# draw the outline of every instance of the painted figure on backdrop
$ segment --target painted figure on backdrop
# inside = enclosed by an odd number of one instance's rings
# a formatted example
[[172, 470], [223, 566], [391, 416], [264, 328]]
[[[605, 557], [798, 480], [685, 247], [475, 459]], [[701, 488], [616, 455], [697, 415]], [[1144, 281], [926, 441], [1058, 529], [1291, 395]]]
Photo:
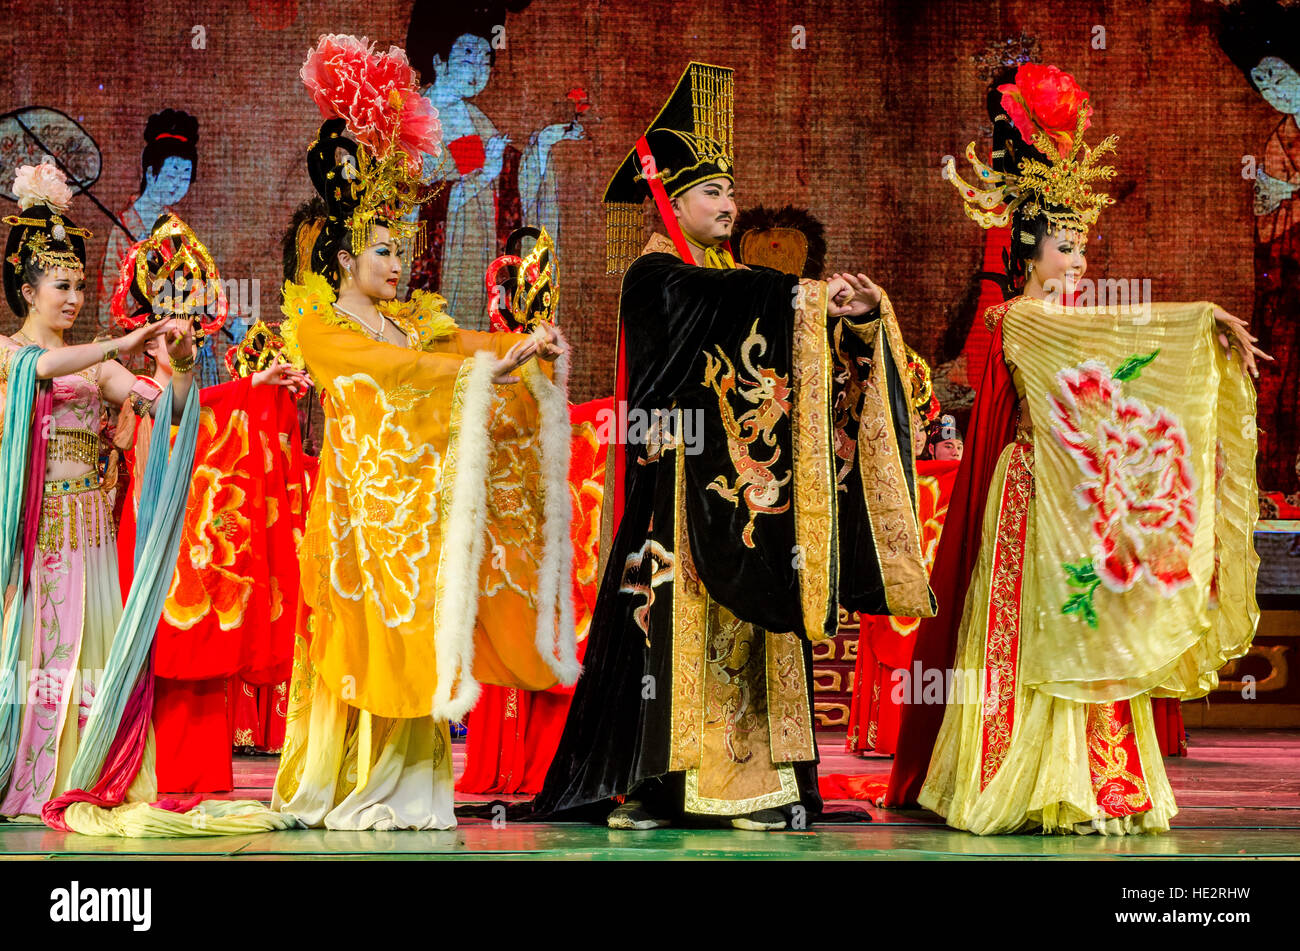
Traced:
[[406, 48], [425, 85], [421, 94], [438, 112], [446, 151], [438, 157], [425, 157], [425, 173], [429, 180], [449, 185], [418, 210], [425, 225], [425, 245], [411, 262], [410, 288], [436, 291], [448, 301], [448, 308], [468, 329], [487, 330], [483, 277], [490, 263], [501, 253], [510, 234], [521, 225], [544, 227], [557, 243], [561, 241], [559, 189], [551, 154], [557, 144], [586, 137], [576, 110], [572, 121], [546, 124], [521, 143], [514, 143], [473, 101], [487, 85], [504, 32], [507, 10], [522, 9], [523, 4], [469, 2], [450, 6], [435, 0], [417, 0], [412, 10]]
[[537, 691], [577, 679], [571, 578], [567, 348], [558, 330], [542, 320], [532, 335], [460, 330], [440, 295], [416, 290], [406, 302], [396, 299], [404, 260], [423, 225], [410, 214], [433, 193], [422, 177], [424, 157], [441, 152], [438, 115], [419, 94], [415, 71], [397, 46], [382, 52], [354, 36], [324, 35], [305, 60], [300, 74], [325, 120], [308, 150], [307, 167], [319, 197], [299, 208], [284, 239], [283, 335], [287, 358], [309, 370], [322, 395], [326, 434], [299, 554], [302, 573], [284, 746], [271, 806], [309, 826], [336, 829], [442, 829], [455, 827], [449, 721], [464, 718], [479, 697], [481, 682]]
[[919, 626], [912, 661], [926, 685], [937, 677], [941, 691], [903, 706], [898, 748], [885, 805], [922, 804], [956, 827], [983, 834], [1031, 831], [1118, 834], [1166, 831], [1176, 808], [1160, 754], [1152, 697], [1198, 698], [1215, 688], [1219, 667], [1248, 650], [1258, 622], [1253, 534], [1257, 513], [1254, 429], [1254, 392], [1248, 375], [1260, 354], [1243, 322], [1208, 303], [1075, 307], [1068, 296], [1087, 271], [1086, 238], [1110, 198], [1093, 187], [1116, 174], [1100, 161], [1116, 149], [1113, 135], [1091, 149], [1082, 137], [1093, 115], [1087, 93], [1061, 69], [1030, 63], [1000, 85], [991, 165], [965, 150], [975, 177], [969, 184], [949, 161], [945, 171], [970, 218], [985, 227], [1011, 227], [1007, 277], [1016, 295], [986, 311], [990, 345], [931, 578], [945, 611]]
[[1259, 480], [1266, 517], [1300, 518], [1300, 406], [1300, 126], [1300, 7], [1284, 8], [1273, 2], [1246, 2], [1226, 12], [1220, 38], [1221, 46], [1266, 104], [1274, 110], [1274, 126], [1254, 159], [1255, 298], [1253, 326], [1262, 347], [1276, 358], [1276, 363], [1262, 367], [1259, 385]]
[[[197, 118], [181, 110], [165, 109], [148, 117], [144, 132], [145, 145], [141, 155], [141, 175], [137, 193], [117, 217], [129, 230], [129, 234], [118, 227], [111, 228], [100, 273], [98, 289], [96, 335], [114, 332], [116, 328], [112, 317], [111, 304], [122, 263], [132, 245], [148, 236], [157, 221], [184, 199], [197, 176], [199, 125]], [[201, 387], [220, 382], [211, 342], [207, 341], [201, 350], [195, 379]], [[138, 371], [144, 367], [138, 360], [132, 368]]]
[[[55, 828], [97, 834], [121, 833], [140, 813], [158, 811], [180, 835], [213, 819], [215, 829], [252, 831], [286, 824], [259, 804], [234, 802], [191, 813], [175, 802], [155, 811], [149, 804], [157, 795], [153, 755], [154, 640], [162, 602], [176, 562], [199, 417], [192, 324], [165, 314], [113, 340], [73, 346], [63, 343], [84, 302], [85, 239], [91, 235], [66, 217], [71, 191], [54, 165], [21, 167], [14, 188], [20, 211], [3, 219], [11, 226], [3, 261], [6, 301], [23, 322], [12, 338], [0, 338], [0, 383], [4, 383], [4, 428], [0, 451], [0, 575], [18, 579], [6, 595], [0, 670], [0, 815], [30, 819], [38, 816]], [[126, 407], [141, 420], [157, 413], [180, 426], [173, 450], [166, 439], [155, 440], [153, 458], [144, 475], [134, 577], [124, 605], [120, 587], [111, 505], [100, 468], [104, 403]], [[154, 339], [166, 347], [174, 372], [166, 389], [144, 385], [114, 357], [139, 352]], [[238, 431], [236, 412], [206, 417], [217, 432]], [[279, 371], [245, 382], [231, 409], [258, 383], [283, 381]]]
[[[916, 517], [912, 397], [903, 342], [889, 298], [863, 275], [833, 275], [829, 283], [735, 262], [728, 244], [734, 222], [733, 70], [691, 62], [666, 104], [611, 177], [605, 193], [609, 271], [622, 271], [615, 393], [624, 429], [610, 440], [601, 541], [602, 574], [586, 653], [587, 675], [579, 681], [560, 745], [534, 807], [536, 815], [565, 814], [604, 822], [616, 829], [651, 829], [676, 821], [711, 821], [750, 831], [802, 827], [820, 812], [811, 693], [811, 643], [835, 634], [840, 604], [880, 613], [929, 614], [935, 609], [922, 564]], [[668, 234], [644, 239], [644, 200], [652, 195]]]

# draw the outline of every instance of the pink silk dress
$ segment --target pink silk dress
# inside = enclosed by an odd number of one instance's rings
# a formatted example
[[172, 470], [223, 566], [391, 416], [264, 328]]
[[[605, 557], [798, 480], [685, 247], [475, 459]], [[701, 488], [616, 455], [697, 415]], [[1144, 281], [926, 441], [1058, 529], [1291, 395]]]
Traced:
[[15, 764], [8, 785], [0, 790], [0, 816], [38, 819], [43, 803], [67, 789], [67, 779], [122, 611], [110, 500], [102, 486], [98, 469], [88, 462], [98, 445], [102, 397], [95, 368], [52, 380], [53, 408], [49, 423], [47, 465], [55, 472], [84, 471], [74, 478], [46, 479], [42, 496], [40, 527], [21, 618], [19, 676], [22, 708]]

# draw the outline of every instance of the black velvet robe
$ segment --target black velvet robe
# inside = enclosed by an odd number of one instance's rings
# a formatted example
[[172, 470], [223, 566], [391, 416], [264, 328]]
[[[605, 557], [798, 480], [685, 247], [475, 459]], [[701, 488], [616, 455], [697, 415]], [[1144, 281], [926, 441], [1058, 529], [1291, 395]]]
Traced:
[[[860, 377], [884, 370], [892, 419], [875, 433], [901, 461], [893, 489], [916, 524], [909, 393], [893, 349], [827, 329], [823, 293], [815, 318], [821, 340], [799, 339], [795, 307], [798, 279], [768, 269], [709, 269], [684, 263], [672, 253], [644, 253], [624, 277], [620, 307], [630, 420], [675, 408], [703, 423], [703, 436], [682, 428], [677, 448], [661, 451], [639, 439], [619, 448], [625, 453], [622, 516], [609, 551], [601, 553], [604, 569], [590, 630], [585, 662], [559, 747], [533, 809], [537, 816], [554, 815], [590, 805], [593, 819], [644, 782], [670, 773], [674, 574], [685, 567], [674, 540], [689, 537], [689, 558], [709, 596], [739, 618], [767, 630], [800, 634], [804, 678], [811, 692], [811, 646], [807, 638], [834, 635], [839, 608], [891, 614], [856, 458], [862, 399]], [[808, 570], [795, 491], [807, 491], [818, 462], [824, 462], [820, 497], [828, 502], [825, 591], [800, 593], [800, 575]], [[809, 759], [794, 763], [801, 803], [811, 814], [821, 810], [809, 721]], [[836, 362], [824, 376], [824, 392], [808, 382], [804, 401], [793, 408], [789, 390], [797, 379], [816, 380], [816, 367], [797, 366], [819, 348]], [[831, 376], [839, 378], [840, 430], [855, 450], [836, 458]], [[799, 407], [821, 418], [820, 435], [798, 444]], [[892, 613], [913, 613], [919, 605], [907, 604]], [[615, 491], [611, 471], [606, 473], [606, 493]], [[758, 493], [748, 502], [738, 483]], [[932, 603], [925, 582], [923, 614]], [[762, 486], [740, 478], [742, 467]]]

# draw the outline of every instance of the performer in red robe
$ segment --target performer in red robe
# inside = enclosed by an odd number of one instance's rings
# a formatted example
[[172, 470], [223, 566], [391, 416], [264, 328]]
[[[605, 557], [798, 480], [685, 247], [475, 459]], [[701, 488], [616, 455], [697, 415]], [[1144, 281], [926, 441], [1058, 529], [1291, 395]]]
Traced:
[[[902, 673], [911, 667], [916, 631], [921, 619], [863, 614], [860, 620], [860, 631], [846, 745], [849, 752], [892, 754], [896, 751], [901, 707], [904, 701], [899, 695]], [[932, 567], [959, 460], [930, 458], [917, 460], [918, 510], [922, 546], [927, 568]]]

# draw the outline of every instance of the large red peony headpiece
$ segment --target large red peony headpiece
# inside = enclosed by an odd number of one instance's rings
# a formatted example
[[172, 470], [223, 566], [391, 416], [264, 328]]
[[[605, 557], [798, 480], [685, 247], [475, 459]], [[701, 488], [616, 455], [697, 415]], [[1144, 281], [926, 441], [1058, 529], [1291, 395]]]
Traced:
[[1038, 152], [1020, 158], [1017, 172], [999, 172], [980, 161], [971, 142], [965, 156], [980, 179], [973, 186], [957, 175], [954, 161], [949, 159], [943, 174], [961, 193], [968, 216], [986, 228], [1006, 226], [1017, 208], [1045, 216], [1053, 227], [1084, 231], [1097, 221], [1101, 208], [1114, 202], [1112, 198], [1093, 189], [1093, 182], [1114, 178], [1114, 167], [1095, 165], [1097, 158], [1115, 151], [1117, 136], [1108, 136], [1094, 150], [1084, 142], [1083, 133], [1090, 125], [1092, 112], [1087, 93], [1071, 75], [1052, 65], [1025, 63], [1018, 68], [1013, 83], [998, 86], [1002, 105], [1021, 138]]
[[1013, 83], [999, 86], [998, 91], [1002, 93], [1001, 104], [1025, 141], [1032, 142], [1036, 134], [1043, 133], [1063, 152], [1069, 152], [1076, 128], [1088, 129], [1092, 108], [1088, 104], [1089, 95], [1072, 76], [1053, 65], [1027, 63], [1019, 66]]
[[[369, 242], [370, 229], [376, 221], [385, 223], [393, 237], [404, 242], [414, 240], [419, 253], [420, 224], [406, 220], [415, 207], [434, 196], [436, 189], [423, 182], [425, 156], [441, 156], [441, 128], [435, 108], [420, 95], [417, 75], [403, 50], [394, 46], [381, 53], [366, 39], [349, 35], [323, 34], [302, 65], [299, 74], [326, 121], [312, 149], [338, 141], [351, 151], [352, 145], [343, 142], [338, 125], [355, 146], [355, 154], [322, 175], [332, 183], [321, 192], [353, 235], [353, 253], [360, 253]], [[327, 164], [333, 166], [335, 149], [328, 148]]]
[[420, 95], [417, 76], [404, 51], [393, 45], [384, 53], [376, 52], [374, 44], [350, 35], [330, 34], [322, 35], [300, 68], [300, 75], [325, 119], [341, 117], [351, 138], [371, 151], [373, 158], [383, 162], [394, 150], [403, 152], [410, 173], [419, 175], [424, 154], [436, 156], [441, 153], [441, 129], [436, 109]]

